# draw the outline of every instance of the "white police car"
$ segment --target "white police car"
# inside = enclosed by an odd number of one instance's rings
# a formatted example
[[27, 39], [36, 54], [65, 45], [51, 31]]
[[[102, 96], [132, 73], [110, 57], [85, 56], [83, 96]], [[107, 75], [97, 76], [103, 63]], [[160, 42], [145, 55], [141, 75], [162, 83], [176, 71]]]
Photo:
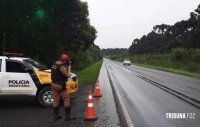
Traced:
[[[40, 104], [45, 107], [51, 107], [53, 101], [51, 87], [51, 74], [50, 70], [41, 64], [29, 58], [21, 57], [13, 57], [13, 55], [21, 56], [20, 55], [22, 54], [16, 53], [4, 53], [8, 56], [0, 56], [0, 96], [12, 95], [15, 96], [20, 95], [31, 96], [35, 96]], [[71, 94], [75, 93], [78, 89], [78, 82], [77, 77], [73, 72], [70, 79], [69, 77], [66, 87], [69, 93], [70, 94]]]

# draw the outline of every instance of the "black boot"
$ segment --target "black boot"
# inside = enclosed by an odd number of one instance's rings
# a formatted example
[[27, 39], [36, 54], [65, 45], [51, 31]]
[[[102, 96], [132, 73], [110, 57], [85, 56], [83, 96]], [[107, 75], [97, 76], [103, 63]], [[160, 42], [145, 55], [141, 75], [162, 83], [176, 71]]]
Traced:
[[71, 107], [66, 108], [65, 106], [65, 120], [75, 120], [77, 118], [75, 117], [74, 117], [70, 115], [71, 109]]
[[53, 107], [54, 117], [54, 121], [56, 121], [62, 118], [63, 117], [58, 115], [59, 108], [57, 107]]

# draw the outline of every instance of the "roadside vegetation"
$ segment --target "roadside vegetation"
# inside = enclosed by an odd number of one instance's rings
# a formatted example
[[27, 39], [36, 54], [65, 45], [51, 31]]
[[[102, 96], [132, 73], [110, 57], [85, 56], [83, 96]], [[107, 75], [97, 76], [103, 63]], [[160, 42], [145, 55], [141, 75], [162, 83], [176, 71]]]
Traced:
[[82, 85], [95, 85], [96, 82], [98, 78], [100, 69], [103, 61], [102, 59], [101, 61], [99, 61], [93, 64], [82, 70], [78, 72], [76, 72], [79, 82], [79, 86]]
[[11, 52], [23, 53], [24, 55], [29, 57], [42, 63], [49, 68], [54, 61], [59, 59], [59, 56], [63, 53], [69, 54], [70, 58], [73, 63], [73, 68], [82, 69], [95, 62], [100, 60], [100, 48], [93, 43], [96, 38], [97, 31], [94, 26], [90, 25], [88, 6], [87, 2], [83, 2], [79, 0], [33, 0], [35, 1], [29, 0], [14, 0], [10, 1], [6, 0], [1, 0], [0, 5], [1, 10], [0, 17], [0, 51]]

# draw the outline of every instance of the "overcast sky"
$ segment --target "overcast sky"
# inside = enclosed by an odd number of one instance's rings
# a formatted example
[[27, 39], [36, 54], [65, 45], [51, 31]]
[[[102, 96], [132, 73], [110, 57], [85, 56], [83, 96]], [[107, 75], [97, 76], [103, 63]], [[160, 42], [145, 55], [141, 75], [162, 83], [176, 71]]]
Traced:
[[133, 39], [140, 38], [144, 35], [146, 35], [153, 30], [153, 26], [163, 24], [173, 25], [175, 23], [182, 20], [186, 20], [190, 17], [190, 12], [194, 12], [194, 11], [198, 6], [200, 4], [200, 0], [81, 0], [88, 2], [89, 10], [89, 16], [90, 22], [96, 29], [98, 31], [96, 41], [95, 39], [95, 44], [102, 48], [129, 48], [132, 43]]

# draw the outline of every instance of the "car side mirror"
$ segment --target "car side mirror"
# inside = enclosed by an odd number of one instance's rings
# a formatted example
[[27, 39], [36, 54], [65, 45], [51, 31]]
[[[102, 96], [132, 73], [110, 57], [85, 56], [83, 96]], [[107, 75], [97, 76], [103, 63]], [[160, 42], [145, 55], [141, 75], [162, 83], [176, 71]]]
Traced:
[[25, 72], [27, 72], [31, 74], [33, 73], [33, 70], [29, 68], [25, 68]]

